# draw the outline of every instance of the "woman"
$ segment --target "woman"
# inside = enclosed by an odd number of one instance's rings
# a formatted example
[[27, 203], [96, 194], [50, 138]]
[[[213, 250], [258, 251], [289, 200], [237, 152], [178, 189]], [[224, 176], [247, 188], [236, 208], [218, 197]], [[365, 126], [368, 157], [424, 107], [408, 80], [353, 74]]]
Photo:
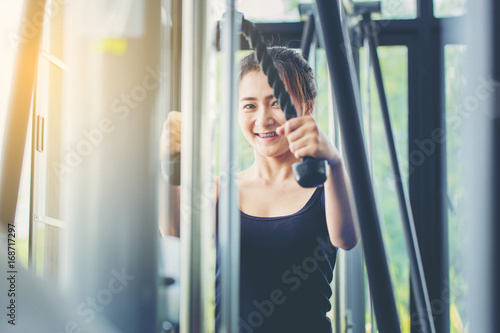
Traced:
[[[241, 60], [238, 118], [240, 127], [245, 138], [253, 148], [255, 159], [252, 165], [238, 174], [237, 180], [240, 194], [241, 228], [240, 310], [240, 332], [331, 332], [331, 324], [325, 314], [330, 310], [331, 283], [337, 248], [348, 250], [357, 245], [357, 237], [350, 208], [346, 183], [347, 179], [343, 161], [337, 150], [329, 141], [312, 117], [317, 93], [313, 72], [302, 56], [293, 50], [281, 47], [271, 47], [269, 51], [292, 98], [298, 117], [286, 121], [284, 113], [280, 108], [265, 75], [260, 69], [253, 53]], [[323, 187], [303, 188], [295, 181], [291, 165], [305, 156], [326, 159], [329, 167], [329, 176]], [[179, 130], [180, 124], [179, 115], [174, 113], [167, 119], [163, 139], [174, 153], [180, 150]]]

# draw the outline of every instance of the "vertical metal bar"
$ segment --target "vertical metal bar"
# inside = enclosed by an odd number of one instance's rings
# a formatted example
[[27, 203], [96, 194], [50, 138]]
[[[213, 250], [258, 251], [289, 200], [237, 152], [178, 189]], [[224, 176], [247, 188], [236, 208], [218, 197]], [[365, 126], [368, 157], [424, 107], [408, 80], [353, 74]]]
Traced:
[[[434, 322], [433, 323], [429, 298], [420, 253], [414, 222], [408, 195], [404, 181], [401, 175], [390, 118], [387, 99], [385, 92], [380, 64], [378, 56], [376, 36], [372, 34], [366, 36], [369, 46], [369, 52], [379, 99], [389, 153], [391, 165], [399, 206], [410, 264], [411, 284], [413, 291], [417, 308], [418, 320], [421, 332], [428, 333], [435, 333]], [[364, 26], [364, 31], [373, 31], [369, 26], [372, 22], [369, 13], [364, 14], [362, 25]]]
[[365, 277], [363, 263], [363, 253], [362, 248], [358, 246], [351, 250], [345, 253], [345, 262], [346, 268], [345, 272], [346, 282], [346, 307], [348, 312], [346, 314], [346, 331], [350, 333], [361, 333], [366, 332], [365, 325]]
[[314, 15], [310, 14], [305, 24], [303, 29], [300, 49], [301, 47], [302, 54], [307, 61], [309, 58], [311, 47], [315, 33], [314, 20], [315, 22]]
[[170, 33], [171, 43], [170, 62], [169, 60], [172, 80], [169, 88], [170, 90], [170, 103], [172, 108], [169, 110], [181, 110], [181, 90], [182, 84], [181, 80], [182, 72], [181, 74], [182, 64], [182, 19], [178, 19], [182, 17], [182, 1], [175, 0], [171, 0], [171, 22]]
[[417, 0], [417, 17], [421, 19], [433, 19], [434, 17], [434, 5], [433, 0]]
[[182, 34], [182, 88], [181, 95], [182, 117], [182, 147], [181, 164], [183, 168], [181, 175], [181, 256], [184, 258], [181, 263], [181, 291], [180, 328], [182, 332], [205, 332], [204, 325], [203, 270], [202, 235], [203, 211], [202, 200], [206, 160], [203, 151], [204, 114], [206, 117], [208, 100], [206, 92], [208, 76], [208, 61], [207, 52], [208, 48], [207, 33], [207, 0], [197, 1], [189, 0], [183, 2], [182, 13], [183, 17]]
[[346, 33], [340, 19], [340, 11], [337, 1], [316, 0], [318, 11], [322, 27], [326, 52], [333, 86], [337, 102], [340, 122], [343, 129], [342, 133], [349, 148], [346, 152], [357, 210], [357, 219], [360, 226], [361, 237], [365, 255], [370, 287], [373, 296], [378, 326], [382, 332], [400, 332], [400, 327], [391, 280], [380, 227], [379, 218], [369, 171], [365, 145], [363, 139], [359, 116], [359, 98], [356, 94], [357, 85], [350, 51], [350, 47], [347, 43]]
[[[205, 165], [204, 196], [208, 198], [209, 205], [204, 205], [205, 208], [203, 212], [204, 220], [202, 224], [202, 248], [203, 262], [202, 271], [203, 289], [202, 301], [204, 306], [203, 311], [203, 319], [205, 331], [210, 333], [214, 332], [215, 315], [216, 315], [214, 300], [216, 296], [215, 280], [217, 267], [216, 262], [216, 214], [214, 214], [216, 207], [216, 180], [212, 172], [214, 171], [212, 167], [216, 162], [216, 152], [217, 142], [214, 141], [217, 109], [217, 62], [216, 35], [217, 25], [216, 20], [213, 14], [213, 10], [209, 10], [207, 16], [208, 25], [206, 31], [209, 53], [206, 58], [208, 71], [206, 86], [206, 101], [207, 109], [204, 114], [203, 127], [202, 139], [204, 146], [202, 160]], [[213, 8], [214, 4], [212, 0], [208, 0], [208, 4], [207, 8]], [[207, 189], [213, 189], [209, 193]]]
[[313, 38], [310, 45], [310, 51], [308, 52], [312, 53], [312, 56], [308, 58], [308, 61], [311, 67], [311, 69], [312, 67], [316, 76], [317, 60], [317, 42], [316, 38]]
[[334, 271], [333, 286], [333, 300], [332, 304], [333, 312], [333, 332], [338, 333], [342, 332], [343, 314], [344, 305], [343, 298], [343, 293], [344, 285], [342, 276], [345, 270], [342, 268], [344, 259], [340, 252], [337, 255], [336, 263]]
[[[367, 118], [368, 125], [366, 137], [368, 148], [368, 156], [370, 175], [373, 180], [373, 162], [372, 153], [373, 149], [372, 142], [372, 121], [371, 98], [371, 70], [370, 72], [371, 65], [371, 61], [369, 55], [369, 47], [368, 42], [364, 39], [363, 41], [366, 58], [366, 83], [365, 92], [367, 97], [366, 108], [366, 112], [368, 115], [368, 120]], [[370, 323], [372, 331], [376, 332], [376, 325], [374, 316], [373, 305], [373, 301], [369, 288], [367, 291], [368, 308], [370, 315]], [[361, 75], [361, 71], [359, 69], [359, 76]], [[360, 83], [360, 89], [362, 88]], [[381, 230], [383, 227], [381, 224]]]
[[371, 92], [371, 66], [370, 47], [368, 42], [366, 38], [363, 38], [364, 47], [366, 59], [365, 67], [366, 69], [366, 84], [365, 88], [366, 96], [367, 101], [365, 107], [366, 112], [368, 115], [368, 125], [366, 137], [367, 137], [368, 152], [368, 156], [370, 172], [371, 177], [373, 178], [373, 160], [371, 155], [372, 153], [372, 127]]
[[[346, 309], [346, 332], [353, 333], [358, 333], [365, 332], [365, 306], [366, 302], [365, 287], [365, 275], [363, 249], [359, 246], [349, 251], [345, 252], [345, 263]], [[358, 79], [360, 75], [360, 63], [359, 48], [357, 44], [358, 37], [356, 33], [351, 42], [354, 66]], [[362, 110], [361, 108], [357, 110], [360, 121], [361, 119], [362, 132], [364, 131]], [[371, 163], [369, 147], [367, 153], [367, 160]], [[346, 148], [343, 152], [345, 155]], [[359, 84], [359, 80], [356, 82]]]
[[20, 40], [12, 78], [12, 86], [10, 95], [1, 160], [0, 189], [0, 227], [7, 227], [7, 223], [14, 223], [21, 176], [22, 166], [34, 85], [38, 66], [38, 61], [43, 24], [46, 0], [27, 0], [23, 9], [22, 22], [32, 22], [33, 18], [42, 18], [35, 29], [29, 29], [30, 36], [24, 36], [25, 31], [20, 31]]
[[225, 93], [221, 128], [225, 135], [221, 142], [221, 172], [219, 196], [219, 228], [220, 274], [220, 324], [220, 332], [226, 333], [239, 332], [239, 278], [240, 256], [240, 232], [239, 195], [235, 181], [237, 163], [236, 161], [238, 142], [235, 129], [238, 128], [235, 110], [237, 110], [237, 90], [238, 84], [235, 73], [235, 51], [240, 48], [238, 34], [243, 17], [235, 12], [235, 0], [228, 0], [226, 4], [225, 16], [222, 22], [222, 47], [224, 68], [223, 69], [223, 85]]
[[498, 204], [500, 195], [500, 68], [500, 37], [498, 33], [500, 26], [500, 3], [496, 0], [483, 0], [469, 3], [467, 25], [463, 31], [467, 36], [468, 47], [467, 62], [467, 80], [469, 84], [466, 100], [477, 100], [477, 108], [468, 111], [462, 142], [465, 162], [464, 177], [465, 191], [468, 195], [464, 201], [466, 205], [465, 220], [469, 237], [467, 244], [474, 247], [474, 251], [469, 251], [466, 263], [467, 283], [469, 288], [467, 309], [470, 320], [469, 332], [478, 332], [491, 333], [500, 331], [500, 320], [498, 316], [500, 309], [500, 265], [497, 257], [500, 252], [500, 209]]
[[[336, 261], [334, 272], [334, 278], [333, 283], [334, 287], [333, 296], [334, 326], [333, 333], [341, 333], [345, 325], [345, 305], [346, 275], [346, 256], [347, 252], [341, 251], [339, 250]], [[340, 130], [338, 125], [336, 108], [334, 99], [332, 93], [332, 87], [329, 73], [327, 73], [328, 79], [328, 92], [329, 96], [328, 101], [328, 129], [329, 139], [341, 152], [343, 154], [339, 133]], [[318, 71], [315, 67], [315, 73]]]
[[[409, 194], [427, 285], [428, 293], [431, 303], [441, 301], [449, 286], [448, 214], [446, 200], [443, 190], [447, 188], [446, 165], [446, 145], [443, 137], [446, 127], [443, 105], [445, 90], [442, 84], [444, 75], [443, 58], [444, 48], [441, 42], [441, 35], [432, 27], [436, 20], [433, 14], [433, 0], [420, 0], [417, 9], [421, 24], [417, 28], [416, 45], [409, 44], [408, 52], [409, 98], [408, 130]], [[442, 309], [433, 311], [433, 320], [437, 332], [444, 333], [450, 332], [450, 304], [446, 299], [442, 304]], [[418, 310], [414, 299], [413, 290], [410, 288], [410, 313], [416, 314]], [[418, 332], [418, 327], [414, 326], [412, 332]], [[421, 147], [427, 145], [430, 149]]]

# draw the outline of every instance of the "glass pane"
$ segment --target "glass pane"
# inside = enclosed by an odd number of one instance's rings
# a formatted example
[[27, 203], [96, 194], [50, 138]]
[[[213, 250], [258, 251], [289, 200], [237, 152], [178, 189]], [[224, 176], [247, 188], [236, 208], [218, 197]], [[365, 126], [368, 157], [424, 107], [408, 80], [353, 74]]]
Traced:
[[[382, 11], [380, 15], [374, 15], [374, 18], [389, 19], [411, 19], [416, 18], [417, 14], [416, 9], [416, 0], [381, 0]], [[380, 1], [378, 0], [367, 0], [370, 1]]]
[[[402, 226], [398, 203], [393, 180], [385, 134], [376, 88], [372, 73], [367, 73], [366, 59], [367, 55], [364, 48], [360, 50], [360, 68], [363, 106], [369, 106], [369, 111], [364, 111], [365, 132], [371, 152], [371, 159], [376, 198], [382, 219], [382, 231], [387, 252], [397, 306], [400, 317], [403, 332], [410, 332], [410, 322], [409, 299], [410, 294], [409, 275], [409, 263]], [[408, 174], [408, 114], [408, 51], [406, 46], [388, 46], [386, 47], [378, 47], [378, 51], [389, 109], [394, 137], [402, 174], [407, 184]], [[371, 81], [370, 88], [366, 88], [368, 79]]]
[[36, 274], [43, 279], [45, 268], [45, 258], [44, 254], [45, 244], [45, 224], [41, 223], [36, 223], [36, 239], [34, 240], [35, 244], [34, 254], [34, 258], [36, 270]]
[[271, 1], [265, 0], [255, 0], [251, 1], [243, 0], [239, 0], [237, 3], [237, 10], [243, 13], [245, 17], [253, 22], [295, 22], [300, 21], [300, 17], [298, 7], [298, 3], [311, 3], [311, 0], [275, 0]]
[[[466, 47], [462, 45], [445, 45], [446, 118], [447, 122], [447, 135], [446, 139], [448, 200], [449, 204], [448, 215], [449, 255], [449, 273], [450, 279], [449, 283], [450, 297], [450, 332], [455, 333], [465, 332], [468, 321], [466, 315], [466, 307], [465, 298], [467, 291], [464, 268], [462, 264], [466, 251], [463, 245], [465, 225], [463, 208], [464, 204], [464, 191], [463, 184], [460, 180], [460, 166], [463, 162], [461, 158], [460, 134], [462, 130], [462, 125], [467, 116], [467, 111], [471, 111], [468, 102], [470, 98], [474, 98], [477, 96], [464, 96], [465, 86], [465, 63]], [[478, 86], [482, 83], [477, 82]]]
[[[312, 0], [276, 0], [272, 1], [262, 0], [249, 1], [239, 0], [237, 3], [237, 10], [244, 13], [245, 17], [254, 22], [289, 22], [300, 21], [300, 17], [298, 5], [302, 3], [312, 3]], [[382, 14], [377, 18], [388, 19], [410, 19], [416, 17], [416, 0], [382, 0]], [[223, 12], [225, 4], [222, 2], [218, 2], [218, 11]], [[367, 0], [370, 1], [379, 1], [377, 0]]]
[[[316, 99], [315, 111], [314, 111], [317, 122], [324, 133], [329, 137], [329, 128], [328, 124], [329, 114], [329, 104], [332, 102], [331, 97], [326, 55], [324, 49], [316, 49], [314, 60], [313, 68], [315, 72], [317, 85], [318, 89], [318, 95]], [[311, 53], [310, 58], [314, 55]]]
[[[45, 204], [45, 215], [53, 218], [60, 219], [60, 196], [61, 186], [66, 174], [74, 171], [67, 161], [73, 157], [79, 155], [78, 147], [67, 147], [63, 150], [61, 146], [62, 125], [61, 123], [63, 110], [62, 103], [63, 85], [65, 73], [62, 70], [51, 64], [49, 68], [48, 82], [49, 88], [47, 118], [45, 122], [46, 158], [47, 159], [45, 185], [46, 185]], [[89, 133], [95, 129], [89, 128]]]
[[465, 14], [466, 10], [466, 6], [467, 0], [434, 0], [434, 17], [440, 17], [459, 16]]
[[[63, 93], [65, 88], [66, 72], [66, 66], [63, 51], [63, 15], [53, 15], [47, 22], [44, 27], [41, 56], [39, 58], [39, 64], [37, 90], [37, 107], [36, 112], [38, 116], [43, 117], [43, 123], [40, 119], [42, 131], [39, 137], [43, 136], [41, 148], [36, 150], [37, 172], [35, 179], [37, 185], [35, 190], [38, 192], [37, 213], [40, 217], [46, 216], [56, 219], [60, 219], [60, 193], [61, 187], [67, 175], [75, 171], [76, 166], [85, 156], [78, 151], [78, 147], [69, 145], [63, 148], [61, 144], [62, 127]], [[89, 128], [89, 133], [94, 129]]]
[[52, 64], [46, 58], [40, 57], [39, 62], [38, 84], [37, 89], [37, 115], [43, 117], [43, 150], [36, 150], [36, 156], [38, 163], [37, 178], [38, 200], [37, 205], [39, 208], [36, 212], [41, 216], [48, 216], [56, 219], [60, 219], [60, 211], [59, 207], [61, 199], [59, 193], [63, 182], [67, 174], [74, 171], [71, 167], [72, 158], [79, 157], [75, 147], [68, 146], [65, 150], [61, 150], [61, 125], [62, 95], [63, 71]]
[[[34, 150], [34, 176], [33, 180], [34, 196], [33, 206], [37, 228], [32, 236], [35, 245], [33, 254], [38, 273], [46, 279], [56, 281], [59, 271], [59, 244], [62, 238], [59, 233], [60, 205], [61, 198], [60, 193], [65, 171], [69, 172], [65, 156], [63, 156], [61, 144], [63, 80], [65, 73], [61, 68], [65, 68], [64, 60], [62, 52], [62, 36], [64, 29], [60, 29], [64, 15], [54, 15], [46, 18], [41, 44], [42, 48], [38, 61], [38, 69], [36, 87], [36, 115], [35, 123], [38, 130], [37, 135], [39, 139]], [[43, 225], [54, 221], [59, 226]], [[67, 151], [73, 147], [67, 147], [64, 153], [68, 155]]]

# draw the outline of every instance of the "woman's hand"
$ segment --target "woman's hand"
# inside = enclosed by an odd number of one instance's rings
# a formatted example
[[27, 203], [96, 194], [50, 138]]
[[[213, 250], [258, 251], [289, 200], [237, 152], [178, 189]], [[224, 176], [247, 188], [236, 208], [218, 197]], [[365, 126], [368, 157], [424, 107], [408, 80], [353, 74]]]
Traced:
[[309, 156], [320, 159], [326, 159], [331, 166], [335, 165], [341, 162], [340, 154], [319, 127], [313, 117], [309, 115], [304, 115], [306, 116], [292, 118], [275, 130], [278, 135], [283, 135], [288, 139], [290, 151], [294, 154], [296, 158], [302, 158], [306, 156]]
[[159, 153], [160, 161], [167, 161], [171, 159], [171, 157], [181, 152], [181, 113], [178, 111], [171, 111], [168, 115], [167, 120], [164, 122], [159, 144]]

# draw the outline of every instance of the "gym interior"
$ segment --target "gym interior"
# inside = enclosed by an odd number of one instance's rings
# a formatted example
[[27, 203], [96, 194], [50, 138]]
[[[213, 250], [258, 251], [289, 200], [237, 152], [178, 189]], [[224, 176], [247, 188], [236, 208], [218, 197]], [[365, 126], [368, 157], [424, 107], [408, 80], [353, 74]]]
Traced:
[[[329, 319], [334, 333], [402, 332], [453, 333], [499, 333], [500, 265], [499, 191], [500, 187], [500, 2], [493, 0], [383, 0], [371, 1], [333, 0], [87, 0], [25, 0], [0, 3], [0, 186], [0, 304], [1, 332], [259, 332], [259, 322], [267, 318], [265, 309], [251, 318], [241, 318], [238, 310], [240, 249], [237, 173], [253, 163], [254, 153], [240, 132], [236, 118], [239, 60], [251, 52], [277, 45], [300, 51], [313, 70], [318, 88], [314, 119], [343, 156], [351, 181], [349, 189], [360, 242], [351, 251], [338, 250], [331, 288]], [[163, 164], [159, 155], [163, 126], [171, 110], [180, 111], [182, 122], [182, 154]], [[216, 271], [220, 269], [220, 324], [215, 323]]]

